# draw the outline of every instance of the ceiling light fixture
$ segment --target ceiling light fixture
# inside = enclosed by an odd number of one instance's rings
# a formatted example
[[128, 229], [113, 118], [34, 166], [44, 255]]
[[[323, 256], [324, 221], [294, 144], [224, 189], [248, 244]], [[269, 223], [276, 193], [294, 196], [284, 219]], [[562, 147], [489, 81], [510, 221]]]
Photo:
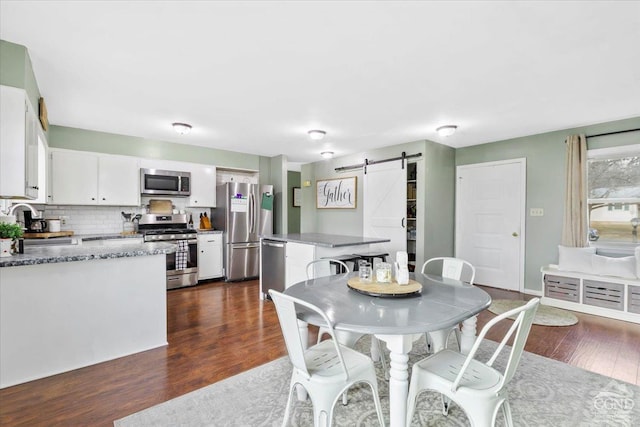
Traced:
[[185, 135], [189, 133], [191, 131], [192, 127], [191, 125], [185, 123], [175, 122], [176, 123], [172, 123], [172, 126], [177, 133], [181, 135]]
[[333, 157], [334, 153], [335, 152], [329, 151], [323, 151], [325, 152], [321, 152], [321, 156], [326, 159], [329, 159]]
[[456, 131], [458, 126], [454, 125], [444, 125], [446, 126], [441, 126], [436, 129], [436, 130], [441, 137], [447, 137], [453, 135]]
[[321, 140], [325, 137], [326, 133], [325, 131], [321, 130], [309, 130], [307, 133], [312, 140]]

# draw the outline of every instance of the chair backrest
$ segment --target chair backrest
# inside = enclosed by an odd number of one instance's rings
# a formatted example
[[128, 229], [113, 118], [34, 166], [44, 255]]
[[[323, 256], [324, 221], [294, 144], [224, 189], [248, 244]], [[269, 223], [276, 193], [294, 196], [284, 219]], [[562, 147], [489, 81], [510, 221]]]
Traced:
[[512, 378], [517, 368], [537, 310], [540, 301], [539, 298], [533, 298], [524, 305], [508, 311], [492, 319], [483, 327], [465, 361], [452, 387], [454, 392], [457, 388], [459, 383], [462, 378], [465, 371], [474, 357], [480, 344], [490, 329], [499, 322], [510, 317], [517, 316], [511, 327], [506, 333], [504, 337], [491, 357], [486, 363], [488, 366], [492, 366], [509, 339], [515, 332], [515, 336], [508, 359], [507, 365], [503, 373], [503, 378], [499, 388], [503, 388]]
[[346, 273], [351, 272], [347, 265], [344, 261], [328, 258], [323, 258], [321, 259], [317, 259], [312, 261], [307, 264], [306, 269], [307, 279], [312, 279], [332, 275], [331, 266], [334, 265], [339, 265], [343, 268]]
[[303, 344], [298, 325], [298, 315], [297, 305], [303, 307], [320, 315], [325, 323], [323, 326], [332, 338], [337, 356], [342, 366], [345, 375], [345, 379], [348, 380], [348, 373], [338, 341], [336, 340], [332, 322], [322, 310], [311, 304], [294, 297], [279, 292], [272, 289], [268, 291], [271, 298], [275, 305], [279, 321], [287, 349], [290, 360], [294, 367], [310, 378], [310, 374], [305, 359], [305, 347]]
[[[424, 263], [421, 272], [424, 274], [428, 264], [440, 262], [442, 263], [442, 269], [441, 273], [442, 277], [463, 281], [470, 284], [474, 284], [475, 276], [475, 269], [471, 263], [462, 259], [450, 257], [436, 257], [428, 260]], [[464, 278], [463, 275], [463, 270], [464, 272]]]

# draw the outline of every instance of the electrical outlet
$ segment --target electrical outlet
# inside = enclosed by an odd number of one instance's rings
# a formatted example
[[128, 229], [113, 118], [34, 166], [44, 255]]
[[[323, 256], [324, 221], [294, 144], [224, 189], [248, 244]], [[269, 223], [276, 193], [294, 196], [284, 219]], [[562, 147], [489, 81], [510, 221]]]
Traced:
[[61, 219], [61, 224], [64, 225], [66, 224], [66, 220], [69, 218], [66, 216], [59, 216], [60, 221]]
[[544, 216], [544, 209], [542, 208], [531, 208], [530, 211], [530, 216]]

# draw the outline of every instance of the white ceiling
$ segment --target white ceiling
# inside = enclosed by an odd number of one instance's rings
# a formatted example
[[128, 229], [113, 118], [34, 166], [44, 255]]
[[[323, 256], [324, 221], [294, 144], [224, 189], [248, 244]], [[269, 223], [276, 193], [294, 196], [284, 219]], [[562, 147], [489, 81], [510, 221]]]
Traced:
[[[640, 115], [640, 1], [498, 2], [309, 1], [305, 2], [121, 1], [0, 1], [0, 38], [27, 46], [52, 124], [123, 134], [269, 156], [285, 154], [291, 162], [318, 161], [320, 151], [332, 150], [337, 156], [383, 146], [424, 139], [461, 147]], [[460, 130], [449, 138], [439, 138], [434, 129], [442, 124], [457, 124]], [[178, 120], [194, 125], [191, 135], [178, 136], [169, 125]], [[328, 136], [321, 142], [311, 142], [305, 132], [310, 129], [325, 129]]]

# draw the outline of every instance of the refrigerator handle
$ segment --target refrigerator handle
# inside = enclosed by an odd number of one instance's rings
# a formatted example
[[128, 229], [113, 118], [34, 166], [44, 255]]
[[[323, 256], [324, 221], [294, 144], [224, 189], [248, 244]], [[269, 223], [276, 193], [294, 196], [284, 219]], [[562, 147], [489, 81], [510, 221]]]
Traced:
[[255, 215], [256, 217], [255, 208], [255, 200], [253, 192], [249, 192], [249, 218], [250, 222], [249, 227], [249, 232], [254, 234], [255, 230]]

